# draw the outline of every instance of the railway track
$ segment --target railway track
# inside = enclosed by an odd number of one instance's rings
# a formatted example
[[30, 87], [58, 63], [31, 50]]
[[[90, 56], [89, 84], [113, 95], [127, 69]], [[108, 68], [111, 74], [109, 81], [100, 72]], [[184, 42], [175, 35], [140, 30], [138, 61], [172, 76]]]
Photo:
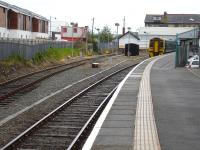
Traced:
[[[101, 112], [105, 106], [114, 91], [114, 90], [119, 83], [130, 70], [133, 65], [133, 63], [120, 68], [105, 76], [93, 84], [87, 87], [83, 90], [68, 100], [48, 114], [29, 128], [15, 138], [1, 149], [41, 149], [78, 149], [83, 143], [85, 139], [83, 135], [87, 135], [86, 129], [91, 129], [91, 127], [95, 122]], [[13, 133], [16, 135], [18, 133]]]
[[27, 91], [30, 90], [33, 86], [35, 84], [41, 81], [54, 75], [72, 68], [77, 67], [81, 65], [85, 64], [90, 61], [92, 61], [96, 59], [102, 58], [104, 56], [101, 56], [97, 58], [91, 58], [77, 61], [66, 64], [53, 67], [43, 70], [36, 72], [31, 73], [14, 79], [0, 84], [0, 101], [1, 101], [14, 95], [17, 93], [21, 92], [22, 94]]

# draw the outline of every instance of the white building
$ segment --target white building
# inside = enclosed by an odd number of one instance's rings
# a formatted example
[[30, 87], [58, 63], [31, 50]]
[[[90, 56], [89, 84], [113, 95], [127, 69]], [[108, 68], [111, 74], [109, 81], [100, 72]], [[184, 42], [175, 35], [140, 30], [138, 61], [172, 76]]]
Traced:
[[140, 39], [139, 38], [135, 33], [131, 32], [127, 31], [129, 32], [126, 32], [125, 34], [120, 37], [119, 38], [119, 48], [124, 49], [125, 48], [125, 44], [131, 43], [138, 44], [140, 43]]
[[190, 30], [194, 29], [194, 27], [142, 27], [138, 29], [138, 33], [140, 40], [139, 44], [140, 48], [141, 49], [145, 49], [149, 47], [149, 40], [153, 38], [157, 37], [168, 40], [172, 40], [172, 41], [176, 39], [176, 34], [178, 34], [189, 31]]
[[62, 40], [71, 41], [76, 41], [85, 40], [86, 38], [87, 29], [84, 27], [78, 27], [78, 24], [76, 24], [72, 27], [73, 26], [62, 26], [61, 29], [61, 38]]

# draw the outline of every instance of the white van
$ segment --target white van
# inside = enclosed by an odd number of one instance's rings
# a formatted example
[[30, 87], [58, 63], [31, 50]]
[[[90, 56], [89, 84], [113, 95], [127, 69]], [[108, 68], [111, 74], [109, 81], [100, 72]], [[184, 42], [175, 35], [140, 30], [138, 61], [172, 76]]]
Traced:
[[199, 60], [191, 60], [191, 62], [190, 60], [186, 66], [188, 68], [199, 68]]
[[197, 55], [196, 55], [192, 56], [192, 57], [188, 59], [188, 63], [191, 61], [195, 60], [199, 61], [199, 56]]

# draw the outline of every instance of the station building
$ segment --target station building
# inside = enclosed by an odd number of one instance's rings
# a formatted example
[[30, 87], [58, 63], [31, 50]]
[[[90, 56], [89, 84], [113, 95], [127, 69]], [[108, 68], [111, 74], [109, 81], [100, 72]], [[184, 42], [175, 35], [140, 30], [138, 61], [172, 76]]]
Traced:
[[139, 46], [140, 44], [140, 49], [145, 49], [149, 47], [149, 40], [156, 37], [161, 38], [165, 40], [175, 41], [174, 40], [176, 39], [176, 35], [181, 33], [189, 31], [195, 28], [193, 27], [142, 27], [138, 29], [138, 34], [140, 39]]
[[145, 23], [145, 27], [142, 27], [138, 29], [138, 32], [140, 40], [140, 49], [144, 49], [148, 48], [149, 42], [149, 40], [155, 37], [164, 38], [162, 39], [170, 40], [174, 40], [176, 39], [176, 35], [182, 33], [189, 31], [200, 26], [200, 14], [169, 14], [166, 12], [163, 13], [165, 14], [148, 14], [146, 15], [144, 23]]
[[9, 38], [28, 39], [44, 39], [49, 37], [48, 32], [48, 28], [49, 20], [46, 18], [42, 16], [28, 10], [21, 8], [17, 6], [6, 3], [7, 2], [0, 1], [0, 38]]

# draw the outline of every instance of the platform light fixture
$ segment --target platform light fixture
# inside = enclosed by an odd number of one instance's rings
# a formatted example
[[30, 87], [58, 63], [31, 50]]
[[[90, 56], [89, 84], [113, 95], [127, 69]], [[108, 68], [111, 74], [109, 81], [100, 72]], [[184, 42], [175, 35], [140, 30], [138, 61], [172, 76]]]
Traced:
[[130, 47], [130, 37], [131, 27], [129, 27], [127, 28], [129, 33], [128, 44], [128, 58], [130, 55], [130, 51], [129, 53]]
[[98, 50], [100, 50], [100, 32], [99, 34], [100, 29], [99, 28], [95, 28], [98, 32]]
[[51, 30], [52, 26], [52, 19], [56, 20], [56, 17], [54, 17], [50, 16], [50, 26], [49, 30], [50, 28], [49, 32], [50, 36], [49, 34], [50, 38], [51, 40], [52, 38], [52, 30], [51, 32], [52, 28]]
[[74, 28], [75, 23], [73, 22], [70, 23], [70, 24], [72, 27], [72, 39], [71, 43], [72, 41], [71, 46], [72, 50], [72, 54], [71, 54], [73, 58], [73, 51], [74, 45], [73, 38], [74, 34], [73, 36]]
[[90, 27], [86, 26], [85, 27], [86, 36], [85, 34], [86, 38], [86, 53], [88, 50], [88, 28]]
[[115, 25], [117, 28], [117, 49], [119, 49], [119, 42], [118, 31], [118, 27], [121, 25], [119, 23], [115, 23]]

